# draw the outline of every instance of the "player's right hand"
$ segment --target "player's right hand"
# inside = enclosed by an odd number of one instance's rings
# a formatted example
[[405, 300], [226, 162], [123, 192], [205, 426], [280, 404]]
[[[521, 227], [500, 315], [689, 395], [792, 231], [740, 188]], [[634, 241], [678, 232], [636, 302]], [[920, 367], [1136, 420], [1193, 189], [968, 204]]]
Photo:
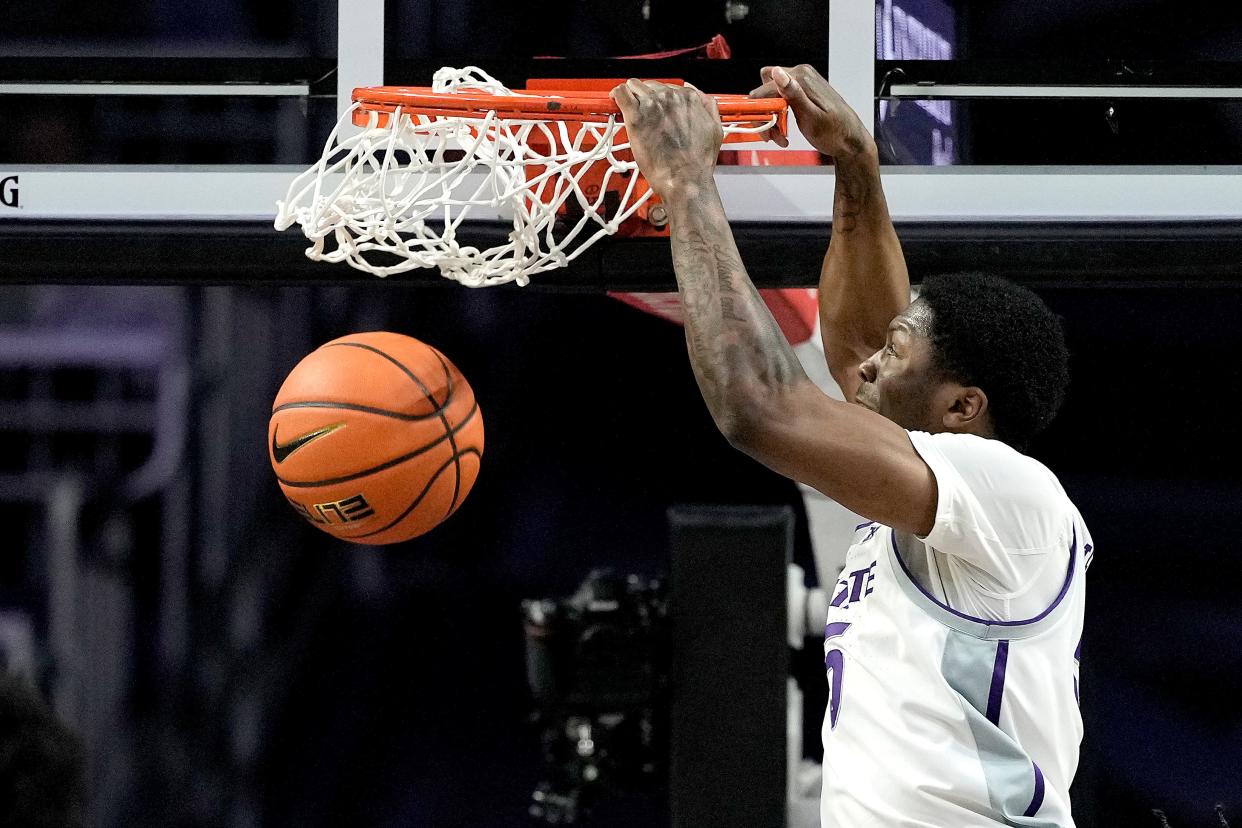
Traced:
[[[784, 97], [795, 116], [799, 129], [816, 150], [834, 158], [856, 154], [873, 145], [873, 141], [859, 117], [845, 101], [813, 67], [804, 64], [794, 67], [765, 67], [760, 71], [763, 85], [750, 92], [750, 98]], [[774, 131], [767, 136], [783, 147], [788, 145], [787, 139]]]

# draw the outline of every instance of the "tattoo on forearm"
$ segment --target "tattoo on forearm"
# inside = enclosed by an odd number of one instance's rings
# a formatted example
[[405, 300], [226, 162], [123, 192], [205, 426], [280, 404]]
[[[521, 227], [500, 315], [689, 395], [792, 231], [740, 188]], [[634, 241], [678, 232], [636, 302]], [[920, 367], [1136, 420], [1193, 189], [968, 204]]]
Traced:
[[673, 227], [672, 242], [674, 264], [681, 291], [687, 341], [692, 365], [708, 406], [715, 415], [728, 413], [731, 394], [738, 391], [769, 393], [783, 389], [805, 376], [799, 361], [744, 270], [721, 209], [710, 207], [693, 211]]
[[834, 205], [834, 232], [850, 233], [857, 229], [860, 215], [868, 208], [872, 195], [879, 186], [878, 171], [850, 163], [837, 165]]

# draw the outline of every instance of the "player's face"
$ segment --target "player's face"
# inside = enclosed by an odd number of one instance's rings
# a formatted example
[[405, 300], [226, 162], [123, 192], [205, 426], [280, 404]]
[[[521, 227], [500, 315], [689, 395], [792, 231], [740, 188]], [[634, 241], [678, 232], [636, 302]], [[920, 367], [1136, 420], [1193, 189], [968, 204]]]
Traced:
[[885, 344], [859, 367], [862, 381], [854, 399], [857, 403], [879, 413], [908, 430], [941, 431], [941, 417], [935, 412], [940, 383], [934, 368], [931, 338], [931, 310], [917, 300], [891, 322], [887, 332]]

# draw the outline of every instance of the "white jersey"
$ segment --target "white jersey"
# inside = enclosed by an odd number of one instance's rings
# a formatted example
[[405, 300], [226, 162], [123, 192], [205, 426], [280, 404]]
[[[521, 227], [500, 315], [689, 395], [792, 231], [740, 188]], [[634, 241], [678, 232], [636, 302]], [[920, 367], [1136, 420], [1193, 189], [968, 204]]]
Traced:
[[1072, 827], [1068, 790], [1077, 765], [1082, 726], [1078, 705], [1078, 659], [1084, 613], [1085, 573], [1093, 551], [1090, 537], [1080, 515], [1053, 474], [1041, 464], [998, 441], [966, 435], [911, 432], [910, 440], [937, 477], [938, 499], [934, 530], [923, 540], [874, 523], [859, 524], [830, 604], [824, 642], [830, 697], [823, 727], [824, 782], [821, 806], [822, 828], [873, 826], [912, 828]]

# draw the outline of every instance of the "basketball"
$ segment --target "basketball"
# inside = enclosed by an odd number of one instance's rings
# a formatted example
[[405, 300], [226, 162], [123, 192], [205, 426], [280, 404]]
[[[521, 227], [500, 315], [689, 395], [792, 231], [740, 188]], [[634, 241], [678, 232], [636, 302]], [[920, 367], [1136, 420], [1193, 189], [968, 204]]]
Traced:
[[453, 514], [471, 490], [479, 471], [484, 444], [482, 416], [470, 385], [454, 365], [437, 350], [414, 338], [389, 332], [351, 334], [325, 344], [304, 358], [286, 378], [274, 400], [268, 435], [269, 458], [283, 493], [298, 513], [316, 527], [340, 539], [369, 545], [401, 542], [426, 533]]

